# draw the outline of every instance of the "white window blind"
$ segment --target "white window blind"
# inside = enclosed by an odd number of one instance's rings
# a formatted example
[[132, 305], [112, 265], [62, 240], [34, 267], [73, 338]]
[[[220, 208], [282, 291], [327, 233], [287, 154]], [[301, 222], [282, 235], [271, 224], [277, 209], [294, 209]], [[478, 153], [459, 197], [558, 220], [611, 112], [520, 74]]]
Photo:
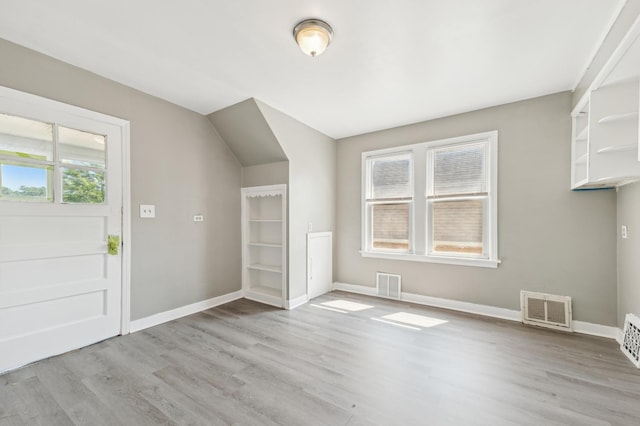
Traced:
[[367, 160], [367, 199], [366, 197], [368, 224], [368, 248], [374, 250], [409, 251], [411, 234], [411, 207], [413, 198], [412, 171], [412, 156], [410, 152], [401, 154], [381, 157], [374, 157]]
[[480, 193], [486, 193], [487, 187], [486, 163], [485, 159], [486, 151], [486, 143], [475, 143], [472, 144], [434, 149], [433, 157], [433, 185], [432, 198], [443, 196]]
[[488, 198], [487, 165], [487, 156], [488, 142], [483, 142], [436, 147], [427, 150], [428, 162], [430, 166], [431, 183], [428, 187], [427, 200], [427, 210], [430, 214], [428, 247], [431, 254], [453, 254], [469, 256], [484, 256], [485, 252], [484, 236], [485, 206]]

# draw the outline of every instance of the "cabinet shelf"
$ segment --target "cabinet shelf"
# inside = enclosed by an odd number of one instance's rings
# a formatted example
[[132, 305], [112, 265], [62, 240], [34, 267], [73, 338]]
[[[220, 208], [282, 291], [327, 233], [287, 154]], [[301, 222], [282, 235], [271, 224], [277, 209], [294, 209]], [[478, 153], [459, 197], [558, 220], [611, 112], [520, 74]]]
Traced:
[[576, 141], [586, 141], [588, 136], [588, 128], [586, 125], [583, 129], [577, 133], [576, 137]]
[[602, 118], [598, 122], [598, 124], [602, 124], [611, 123], [627, 120], [631, 120], [638, 117], [638, 111], [622, 113], [608, 115]]
[[273, 297], [277, 297], [277, 298], [281, 297], [281, 290], [279, 289], [263, 286], [252, 286], [250, 290], [250, 291], [254, 293], [258, 293], [262, 295]]
[[614, 145], [605, 147], [597, 150], [596, 152], [599, 154], [609, 153], [633, 151], [633, 150], [637, 149], [637, 145], [633, 144], [627, 144], [623, 145]]
[[284, 246], [281, 244], [268, 243], [258, 242], [249, 242], [250, 247], [251, 246], [260, 247], [280, 248], [281, 248]]
[[576, 164], [584, 164], [586, 163], [589, 156], [589, 155], [587, 152], [579, 157], [573, 162]]
[[269, 265], [257, 264], [253, 264], [248, 266], [249, 269], [259, 270], [264, 271], [276, 273], [282, 273], [282, 269], [281, 266]]

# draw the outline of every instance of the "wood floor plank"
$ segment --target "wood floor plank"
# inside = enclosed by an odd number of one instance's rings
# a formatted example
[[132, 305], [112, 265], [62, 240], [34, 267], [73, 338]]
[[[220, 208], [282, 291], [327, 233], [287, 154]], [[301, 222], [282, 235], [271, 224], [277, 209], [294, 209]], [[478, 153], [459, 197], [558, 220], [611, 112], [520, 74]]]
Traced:
[[[134, 424], [203, 425], [449, 425], [472, 424], [509, 425], [640, 425], [640, 373], [623, 355], [612, 340], [533, 328], [516, 323], [400, 302], [333, 291], [289, 312], [243, 299], [123, 337], [119, 337], [37, 363], [0, 376], [0, 426], [29, 424], [124, 425]], [[398, 313], [423, 319], [423, 325], [398, 322]], [[360, 310], [349, 310], [345, 302], [360, 304]], [[443, 322], [437, 326], [424, 326], [435, 319]]]

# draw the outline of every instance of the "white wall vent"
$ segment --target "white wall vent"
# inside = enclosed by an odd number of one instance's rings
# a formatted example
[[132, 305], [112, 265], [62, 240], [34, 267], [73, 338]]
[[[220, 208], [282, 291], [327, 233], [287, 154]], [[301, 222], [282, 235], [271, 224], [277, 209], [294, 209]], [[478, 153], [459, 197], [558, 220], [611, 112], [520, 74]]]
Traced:
[[521, 291], [521, 305], [522, 319], [523, 323], [533, 325], [550, 328], [568, 331], [573, 331], [572, 326], [572, 318], [571, 297], [524, 291]]
[[400, 299], [401, 295], [401, 276], [397, 274], [393, 274], [378, 272], [376, 274], [377, 294], [378, 296], [390, 298]]
[[627, 313], [625, 319], [621, 349], [626, 356], [632, 361], [635, 366], [640, 368], [640, 318], [632, 314]]

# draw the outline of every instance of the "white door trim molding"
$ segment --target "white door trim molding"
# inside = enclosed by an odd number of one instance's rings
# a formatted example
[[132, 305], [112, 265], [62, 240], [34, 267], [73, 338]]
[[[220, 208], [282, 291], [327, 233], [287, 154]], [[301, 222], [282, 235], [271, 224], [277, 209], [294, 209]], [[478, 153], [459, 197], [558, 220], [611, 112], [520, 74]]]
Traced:
[[42, 120], [51, 115], [51, 111], [86, 118], [120, 127], [121, 131], [122, 149], [122, 220], [121, 239], [122, 243], [121, 312], [121, 334], [128, 334], [130, 330], [130, 300], [131, 270], [131, 187], [130, 164], [130, 122], [126, 120], [68, 104], [40, 96], [9, 88], [4, 86], [0, 86], [0, 97], [28, 105]]

